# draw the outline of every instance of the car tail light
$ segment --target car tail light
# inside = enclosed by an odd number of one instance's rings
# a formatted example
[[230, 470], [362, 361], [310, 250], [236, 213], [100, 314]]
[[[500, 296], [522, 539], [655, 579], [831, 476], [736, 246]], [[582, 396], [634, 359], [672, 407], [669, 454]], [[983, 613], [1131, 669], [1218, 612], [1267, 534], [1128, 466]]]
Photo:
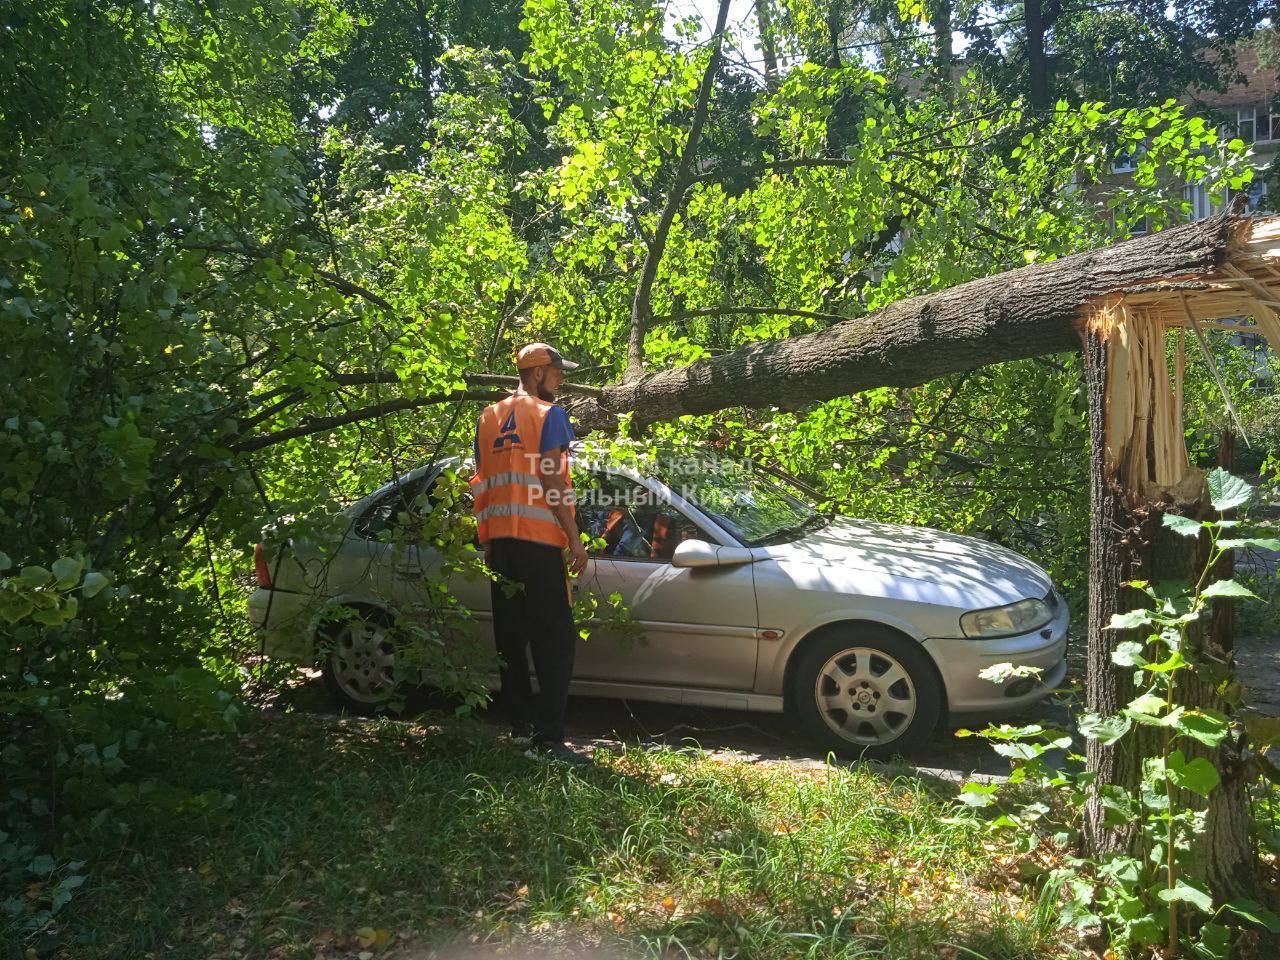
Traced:
[[264, 548], [262, 543], [255, 544], [254, 559], [256, 579], [259, 586], [269, 588], [272, 586], [271, 572], [266, 559]]

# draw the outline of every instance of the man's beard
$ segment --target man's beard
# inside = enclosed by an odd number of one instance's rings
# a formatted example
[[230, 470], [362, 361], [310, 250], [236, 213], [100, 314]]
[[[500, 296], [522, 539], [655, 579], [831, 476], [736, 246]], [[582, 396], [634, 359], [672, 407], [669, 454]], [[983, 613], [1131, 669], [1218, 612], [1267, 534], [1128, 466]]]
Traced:
[[555, 402], [556, 398], [556, 394], [552, 391], [543, 383], [539, 383], [536, 388], [538, 397], [547, 402]]

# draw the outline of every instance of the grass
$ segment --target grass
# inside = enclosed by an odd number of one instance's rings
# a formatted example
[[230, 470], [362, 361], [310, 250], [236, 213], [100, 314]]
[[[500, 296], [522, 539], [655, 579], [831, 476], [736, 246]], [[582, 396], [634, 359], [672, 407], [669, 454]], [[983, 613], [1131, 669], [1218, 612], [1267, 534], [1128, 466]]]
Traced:
[[617, 953], [703, 957], [1043, 957], [1066, 953], [1047, 916], [1019, 892], [1015, 857], [989, 839], [977, 823], [913, 778], [888, 779], [866, 768], [809, 770], [728, 762], [690, 751], [599, 753], [596, 768], [585, 772], [531, 760], [478, 725], [452, 722], [441, 727], [284, 715], [254, 721], [238, 737], [176, 734], [150, 774], [217, 800], [184, 813], [133, 806], [123, 811], [128, 840], [112, 851], [87, 851], [100, 866], [60, 919], [61, 956], [69, 958], [235, 958], [426, 957], [435, 944], [515, 944], [552, 950], [600, 946]]

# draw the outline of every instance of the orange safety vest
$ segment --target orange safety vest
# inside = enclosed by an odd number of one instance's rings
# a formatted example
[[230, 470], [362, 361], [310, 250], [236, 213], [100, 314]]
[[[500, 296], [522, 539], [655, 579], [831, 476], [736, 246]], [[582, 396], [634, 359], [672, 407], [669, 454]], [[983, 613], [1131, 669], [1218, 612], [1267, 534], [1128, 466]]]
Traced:
[[[542, 430], [552, 404], [530, 395], [517, 394], [488, 406], [481, 415], [477, 435], [477, 460], [475, 474], [471, 482], [479, 540], [482, 544], [496, 538], [512, 538], [561, 547], [568, 546], [568, 540], [554, 513], [547, 505], [539, 471]], [[564, 459], [564, 475], [571, 491], [567, 458]]]

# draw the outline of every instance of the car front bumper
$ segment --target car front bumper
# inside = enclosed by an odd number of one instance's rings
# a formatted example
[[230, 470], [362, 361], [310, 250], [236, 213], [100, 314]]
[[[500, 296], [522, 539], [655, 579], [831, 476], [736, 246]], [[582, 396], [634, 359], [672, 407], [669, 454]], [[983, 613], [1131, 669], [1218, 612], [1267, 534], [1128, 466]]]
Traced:
[[[944, 638], [927, 639], [923, 645], [935, 659], [945, 684], [949, 711], [953, 713], [1012, 713], [1043, 698], [1064, 680], [1066, 672], [1067, 629], [1070, 615], [1065, 601], [1059, 598], [1054, 618], [1048, 625], [1026, 634], [985, 640]], [[1037, 680], [1023, 681], [1012, 679], [999, 683], [980, 678], [980, 672], [993, 665], [1006, 662], [1018, 666], [1036, 667], [1042, 671]]]

